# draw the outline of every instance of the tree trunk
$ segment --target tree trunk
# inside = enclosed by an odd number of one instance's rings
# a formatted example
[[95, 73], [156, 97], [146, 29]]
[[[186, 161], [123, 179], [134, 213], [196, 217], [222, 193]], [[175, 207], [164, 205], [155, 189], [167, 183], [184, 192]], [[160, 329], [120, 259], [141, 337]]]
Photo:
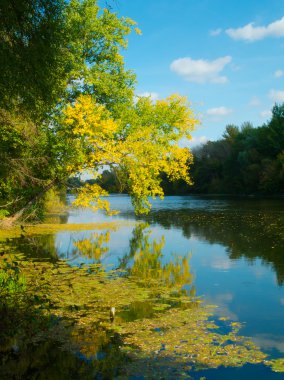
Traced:
[[21, 218], [25, 211], [26, 211], [30, 208], [50, 189], [54, 186], [57, 181], [57, 179], [55, 179], [48, 185], [44, 188], [29, 201], [23, 208], [18, 211], [13, 215], [4, 219], [5, 220], [0, 221], [0, 228], [7, 228], [11, 227]]

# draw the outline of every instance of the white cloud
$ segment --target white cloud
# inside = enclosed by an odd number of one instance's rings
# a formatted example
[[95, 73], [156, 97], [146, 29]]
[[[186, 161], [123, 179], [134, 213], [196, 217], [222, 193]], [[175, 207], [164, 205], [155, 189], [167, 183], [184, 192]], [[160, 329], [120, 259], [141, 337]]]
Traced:
[[267, 334], [256, 334], [253, 338], [253, 340], [257, 345], [263, 349], [267, 350], [276, 349], [282, 353], [284, 352], [284, 336], [282, 335], [275, 336]]
[[270, 99], [274, 101], [275, 102], [284, 102], [284, 91], [278, 90], [270, 90], [269, 95], [268, 95]]
[[[223, 257], [217, 257], [212, 260], [211, 266], [213, 269], [224, 270], [224, 271], [232, 268], [234, 265], [233, 261], [227, 258]], [[229, 300], [231, 300], [230, 298]]]
[[274, 74], [275, 77], [278, 78], [282, 77], [284, 75], [284, 71], [279, 69], [280, 70], [276, 70]]
[[266, 26], [255, 26], [254, 23], [250, 23], [242, 27], [234, 29], [232, 28], [227, 29], [226, 32], [232, 39], [237, 40], [243, 40], [252, 42], [254, 41], [263, 39], [267, 37], [284, 37], [284, 16], [282, 18], [271, 23]]
[[217, 36], [221, 34], [222, 30], [223, 29], [220, 28], [212, 30], [208, 33], [212, 36]]
[[209, 303], [211, 304], [218, 305], [218, 308], [215, 309], [214, 312], [217, 316], [230, 318], [228, 319], [236, 321], [239, 319], [237, 315], [238, 314], [236, 314], [230, 310], [230, 305], [234, 299], [234, 295], [233, 294], [228, 292], [228, 293], [219, 294], [215, 295], [207, 294], [206, 298]]
[[266, 119], [270, 118], [272, 115], [272, 114], [271, 110], [264, 110], [260, 112], [260, 117]]
[[249, 103], [249, 106], [254, 107], [259, 107], [261, 104], [260, 99], [255, 96], [253, 97], [252, 97]]
[[225, 116], [231, 113], [233, 110], [229, 108], [222, 106], [221, 107], [211, 108], [206, 111], [206, 114], [212, 116]]
[[138, 96], [136, 97], [150, 97], [151, 100], [154, 101], [158, 100], [159, 96], [158, 93], [154, 92], [144, 92], [136, 95]]
[[228, 81], [227, 77], [219, 75], [227, 64], [231, 62], [232, 59], [231, 56], [224, 56], [211, 61], [202, 59], [194, 60], [189, 57], [181, 58], [173, 61], [170, 66], [171, 70], [181, 76], [188, 81], [192, 82], [201, 83], [219, 83], [217, 84], [225, 83]]

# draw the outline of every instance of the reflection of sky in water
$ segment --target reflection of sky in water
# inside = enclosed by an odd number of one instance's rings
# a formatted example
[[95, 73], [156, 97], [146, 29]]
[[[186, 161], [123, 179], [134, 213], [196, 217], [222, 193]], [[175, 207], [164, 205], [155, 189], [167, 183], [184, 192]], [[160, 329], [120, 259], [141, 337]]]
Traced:
[[[181, 256], [191, 253], [190, 265], [198, 295], [203, 297], [207, 302], [218, 305], [216, 312], [217, 315], [227, 316], [231, 319], [246, 323], [240, 333], [254, 337], [256, 343], [266, 350], [275, 349], [284, 353], [284, 288], [277, 285], [276, 275], [271, 265], [258, 258], [252, 259], [241, 258], [233, 260], [229, 258], [227, 246], [217, 243], [209, 243], [205, 236], [199, 231], [195, 232], [189, 237], [185, 237], [181, 228], [175, 226], [167, 229], [156, 223], [146, 230], [151, 230], [150, 241], [154, 239], [158, 241], [165, 235], [165, 246], [163, 250], [163, 263], [169, 262], [174, 254]], [[100, 213], [95, 214], [89, 210], [72, 211], [67, 223], [77, 223], [118, 220], [135, 220], [130, 200], [125, 196], [111, 196], [110, 200], [113, 208], [121, 210], [123, 214], [109, 218]], [[209, 211], [230, 209], [230, 202], [220, 199], [202, 201], [188, 197], [167, 197], [163, 203], [159, 200], [154, 201], [152, 209], [175, 210], [188, 208], [192, 210], [203, 209]], [[109, 251], [102, 256], [101, 261], [108, 268], [118, 267], [120, 259], [129, 252], [129, 243], [135, 223], [128, 226], [122, 226], [116, 231], [111, 231], [110, 242], [103, 245], [109, 247]], [[66, 258], [66, 252], [71, 252], [73, 241], [87, 238], [91, 234], [90, 230], [81, 232], [61, 232], [57, 234], [56, 243], [59, 255]], [[253, 210], [261, 207], [261, 202], [247, 203], [246, 210]], [[82, 262], [88, 263], [92, 260], [78, 258], [73, 261], [73, 265]], [[238, 207], [238, 202], [232, 202], [230, 210]], [[271, 212], [274, 207], [272, 202]]]
[[[103, 254], [100, 261], [109, 268], [118, 266], [119, 259], [129, 252], [129, 239], [133, 230], [133, 226], [128, 226], [126, 227], [122, 227], [115, 231], [110, 231], [110, 241], [102, 244], [102, 247], [108, 247], [108, 253]], [[71, 265], [78, 265], [82, 263], [93, 263], [95, 259], [90, 259], [82, 257], [77, 255], [73, 256], [71, 252], [75, 250], [74, 242], [90, 238], [92, 235], [93, 231], [85, 231], [73, 232], [68, 231], [64, 232], [61, 232], [56, 235], [56, 244], [58, 255], [60, 258], [69, 260]], [[98, 234], [103, 234], [110, 230], [99, 230], [95, 232]]]

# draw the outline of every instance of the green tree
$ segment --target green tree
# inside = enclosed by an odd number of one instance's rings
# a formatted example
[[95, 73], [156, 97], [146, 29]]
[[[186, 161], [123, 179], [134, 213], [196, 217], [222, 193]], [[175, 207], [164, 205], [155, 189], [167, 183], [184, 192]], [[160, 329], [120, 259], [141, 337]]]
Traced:
[[193, 190], [196, 192], [210, 193], [249, 194], [262, 194], [266, 195], [283, 193], [284, 186], [283, 177], [283, 163], [284, 129], [284, 105], [275, 105], [272, 110], [272, 118], [267, 124], [254, 128], [251, 123], [247, 122], [242, 124], [241, 129], [233, 125], [228, 125], [221, 139], [213, 142], [209, 142], [203, 146], [194, 150], [194, 164], [192, 174], [194, 185]]
[[33, 117], [41, 115], [55, 105], [66, 86], [67, 79], [71, 68], [68, 64], [72, 56], [67, 48], [69, 38], [66, 28], [66, 4], [64, 0], [33, 0], [29, 1], [19, 0], [12, 1], [2, 0], [0, 6], [0, 65], [2, 74], [0, 80], [0, 107], [9, 110], [15, 109], [28, 110]]
[[125, 38], [135, 24], [132, 20], [118, 17], [106, 9], [100, 9], [95, 0], [73, 0], [69, 1], [57, 0], [30, 1], [18, 0], [12, 2], [3, 0], [0, 5], [0, 66], [1, 70], [0, 87], [0, 203], [2, 215], [14, 213], [36, 204], [41, 203], [41, 195], [51, 187], [65, 182], [68, 177], [65, 166], [68, 159], [65, 137], [61, 141], [55, 126], [58, 116], [67, 103], [74, 101], [82, 93], [91, 94], [95, 99], [114, 111], [118, 104], [128, 104], [133, 97], [135, 76], [132, 72], [125, 70], [122, 56], [120, 50], [128, 45]]
[[[171, 179], [183, 178], [190, 183], [185, 163], [191, 157], [189, 152], [178, 147], [178, 139], [187, 136], [196, 123], [185, 99], [176, 96], [154, 103], [143, 97], [136, 102], [134, 96], [135, 75], [130, 71], [126, 70], [121, 52], [127, 45], [126, 37], [135, 26], [135, 22], [99, 7], [96, 0], [77, 0], [63, 1], [48, 0], [27, 2], [18, 0], [12, 3], [5, 1], [1, 3], [0, 12], [7, 15], [7, 20], [0, 22], [0, 32], [3, 37], [0, 47], [0, 55], [5, 57], [0, 64], [1, 72], [8, 72], [0, 84], [4, 96], [0, 102], [1, 113], [0, 118], [1, 138], [0, 207], [17, 218], [34, 205], [37, 211], [42, 201], [42, 195], [52, 187], [64, 186], [69, 176], [84, 170], [92, 170], [96, 176], [101, 165], [112, 165], [119, 169], [120, 179], [133, 197], [136, 208], [143, 212], [149, 209], [148, 196], [162, 195], [159, 176], [162, 171]], [[98, 197], [101, 189], [88, 186], [81, 204], [85, 203], [87, 191], [93, 197]], [[106, 204], [99, 202], [100, 207]]]
[[46, 117], [54, 107], [75, 97], [82, 91], [95, 94], [98, 101], [111, 105], [119, 99], [125, 101], [132, 95], [135, 77], [131, 72], [124, 69], [123, 59], [119, 50], [127, 46], [126, 35], [130, 33], [132, 27], [135, 23], [127, 18], [120, 18], [106, 9], [100, 9], [96, 0], [33, 0], [29, 1], [21, 0], [10, 1], [2, 0], [0, 6], [0, 65], [2, 74], [0, 80], [0, 106], [6, 110], [19, 109], [22, 114], [25, 109], [33, 119]]

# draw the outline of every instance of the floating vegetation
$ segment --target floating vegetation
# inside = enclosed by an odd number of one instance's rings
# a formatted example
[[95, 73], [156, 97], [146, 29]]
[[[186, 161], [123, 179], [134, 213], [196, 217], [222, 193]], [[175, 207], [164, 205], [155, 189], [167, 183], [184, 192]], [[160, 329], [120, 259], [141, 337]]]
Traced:
[[[138, 225], [133, 232], [133, 238], [130, 243], [130, 253], [125, 256], [117, 269], [106, 271], [103, 265], [98, 262], [85, 266], [71, 267], [64, 261], [52, 262], [48, 261], [26, 260], [25, 256], [3, 243], [0, 270], [1, 292], [0, 314], [1, 318], [1, 346], [2, 370], [5, 375], [15, 376], [13, 364], [16, 357], [23, 365], [21, 375], [25, 377], [28, 366], [23, 364], [21, 358], [31, 352], [36, 355], [34, 347], [40, 347], [41, 362], [44, 356], [41, 350], [50, 350], [51, 346], [64, 353], [70, 362], [70, 368], [77, 367], [79, 358], [85, 362], [80, 377], [86, 379], [95, 377], [125, 379], [135, 376], [142, 376], [146, 379], [159, 376], [168, 379], [185, 378], [189, 379], [196, 370], [226, 366], [238, 367], [248, 363], [254, 364], [263, 363], [271, 366], [274, 371], [284, 371], [283, 359], [269, 361], [265, 354], [247, 338], [238, 334], [242, 324], [221, 317], [222, 324], [226, 324], [226, 332], [218, 327], [218, 323], [214, 321], [214, 307], [204, 305], [196, 295], [193, 276], [190, 269], [190, 256], [176, 257], [170, 262], [162, 265], [164, 238], [158, 241], [150, 239], [150, 233], [146, 226]], [[85, 239], [77, 242], [76, 247], [84, 255], [98, 259], [108, 251], [106, 245], [110, 232], [99, 234], [97, 230], [91, 236], [89, 241]]]
[[15, 226], [9, 229], [0, 229], [0, 240], [4, 240], [8, 238], [14, 238], [22, 236], [27, 236], [49, 234], [54, 234], [61, 231], [67, 231], [102, 230], [106, 229], [111, 230], [115, 230], [123, 226], [132, 225], [134, 224], [130, 222], [118, 221], [113, 222], [92, 223], [64, 224], [39, 224], [33, 225]]
[[284, 372], [284, 359], [281, 358], [281, 359], [272, 360], [268, 363], [270, 364], [273, 371], [278, 372]]

